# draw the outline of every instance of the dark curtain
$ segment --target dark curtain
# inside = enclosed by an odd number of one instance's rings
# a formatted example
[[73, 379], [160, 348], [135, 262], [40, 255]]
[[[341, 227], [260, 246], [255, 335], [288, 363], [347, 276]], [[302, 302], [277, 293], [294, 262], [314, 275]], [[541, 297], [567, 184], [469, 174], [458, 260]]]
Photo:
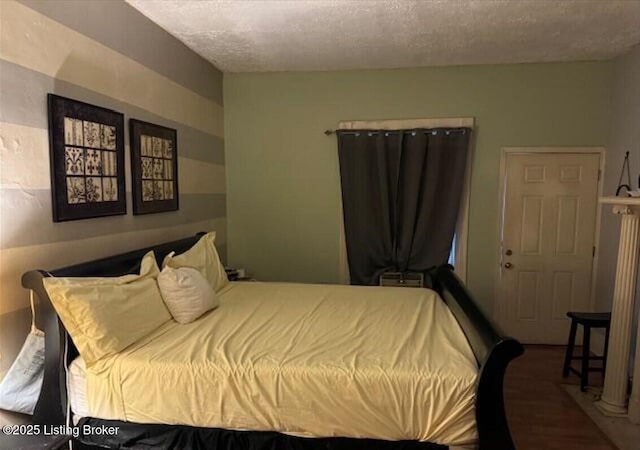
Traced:
[[337, 132], [347, 254], [352, 284], [377, 285], [381, 274], [388, 271], [403, 272], [423, 272], [436, 265], [444, 264], [448, 261], [456, 226], [471, 130], [467, 128], [440, 128], [392, 131], [341, 130]]

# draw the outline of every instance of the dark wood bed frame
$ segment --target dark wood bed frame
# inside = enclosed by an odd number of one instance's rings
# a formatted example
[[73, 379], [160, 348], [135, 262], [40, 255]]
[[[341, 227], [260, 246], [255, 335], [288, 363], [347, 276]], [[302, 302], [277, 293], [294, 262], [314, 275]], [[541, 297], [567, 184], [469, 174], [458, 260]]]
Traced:
[[[478, 363], [479, 371], [475, 401], [477, 425], [479, 437], [479, 450], [515, 450], [505, 413], [503, 394], [503, 382], [506, 369], [511, 360], [521, 355], [524, 351], [522, 345], [514, 339], [502, 335], [480, 310], [463, 284], [454, 273], [451, 266], [446, 265], [433, 269], [430, 274], [433, 289], [437, 291], [453, 313], [466, 336]], [[118, 276], [139, 271], [140, 258], [150, 250], [154, 251], [159, 264], [169, 252], [174, 251], [178, 254], [187, 250], [198, 240], [203, 232], [191, 237], [51, 271], [35, 270], [27, 272], [22, 276], [22, 286], [35, 292], [40, 300], [37, 312], [37, 324], [45, 333], [45, 365], [43, 385], [34, 414], [34, 423], [53, 425], [66, 424], [67, 410], [66, 366], [77, 356], [78, 352], [57, 315], [43, 286], [42, 279], [49, 276], [68, 277], [103, 276]]]

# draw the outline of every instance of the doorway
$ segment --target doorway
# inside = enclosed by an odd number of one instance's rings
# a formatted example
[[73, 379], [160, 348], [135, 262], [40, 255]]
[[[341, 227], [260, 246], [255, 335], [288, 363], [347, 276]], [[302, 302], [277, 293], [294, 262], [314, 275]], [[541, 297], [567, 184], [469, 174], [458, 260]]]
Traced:
[[569, 321], [566, 316], [566, 311], [592, 311], [593, 287], [599, 212], [600, 176], [604, 153], [603, 149], [570, 149], [562, 148], [520, 149], [504, 149], [502, 157], [501, 185], [500, 256], [497, 282], [497, 319], [504, 331], [524, 343], [565, 344], [568, 334]]

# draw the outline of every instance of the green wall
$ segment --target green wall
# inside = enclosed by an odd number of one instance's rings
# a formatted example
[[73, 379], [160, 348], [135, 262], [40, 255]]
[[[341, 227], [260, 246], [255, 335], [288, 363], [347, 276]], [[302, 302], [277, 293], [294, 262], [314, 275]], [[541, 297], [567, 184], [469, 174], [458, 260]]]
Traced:
[[468, 279], [470, 289], [488, 310], [492, 305], [497, 248], [499, 168], [501, 148], [507, 146], [593, 146], [606, 144], [608, 128], [611, 68], [608, 62], [537, 64], [301, 73], [224, 74], [225, 144], [227, 166], [228, 224], [229, 263], [243, 267], [260, 279], [272, 281], [338, 282], [339, 184], [336, 142], [335, 136], [324, 136], [323, 130], [335, 127], [339, 120], [453, 117], [476, 117], [476, 150], [472, 174]]

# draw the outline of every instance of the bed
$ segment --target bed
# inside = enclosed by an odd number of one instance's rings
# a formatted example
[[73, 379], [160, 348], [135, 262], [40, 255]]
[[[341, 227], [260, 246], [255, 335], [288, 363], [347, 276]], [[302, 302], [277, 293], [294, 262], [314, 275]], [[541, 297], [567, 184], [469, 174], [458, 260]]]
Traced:
[[[80, 435], [77, 440], [80, 448], [214, 448], [227, 449], [390, 448], [442, 449], [455, 445], [477, 444], [478, 449], [514, 449], [505, 415], [502, 393], [503, 374], [509, 362], [524, 351], [518, 341], [503, 337], [483, 315], [448, 265], [437, 268], [428, 274], [433, 289], [414, 289], [247, 282], [230, 283], [220, 295], [221, 306], [186, 326], [170, 321], [127, 349], [86, 369], [43, 288], [43, 277], [116, 276], [134, 272], [142, 256], [152, 249], [160, 263], [170, 251], [184, 252], [196, 242], [201, 235], [49, 272], [37, 270], [24, 273], [22, 286], [34, 290], [40, 298], [38, 320], [46, 335], [44, 384], [34, 415], [36, 423], [60, 425], [73, 418], [79, 425], [120, 427], [117, 435]], [[72, 413], [66, 406], [70, 396]]]

